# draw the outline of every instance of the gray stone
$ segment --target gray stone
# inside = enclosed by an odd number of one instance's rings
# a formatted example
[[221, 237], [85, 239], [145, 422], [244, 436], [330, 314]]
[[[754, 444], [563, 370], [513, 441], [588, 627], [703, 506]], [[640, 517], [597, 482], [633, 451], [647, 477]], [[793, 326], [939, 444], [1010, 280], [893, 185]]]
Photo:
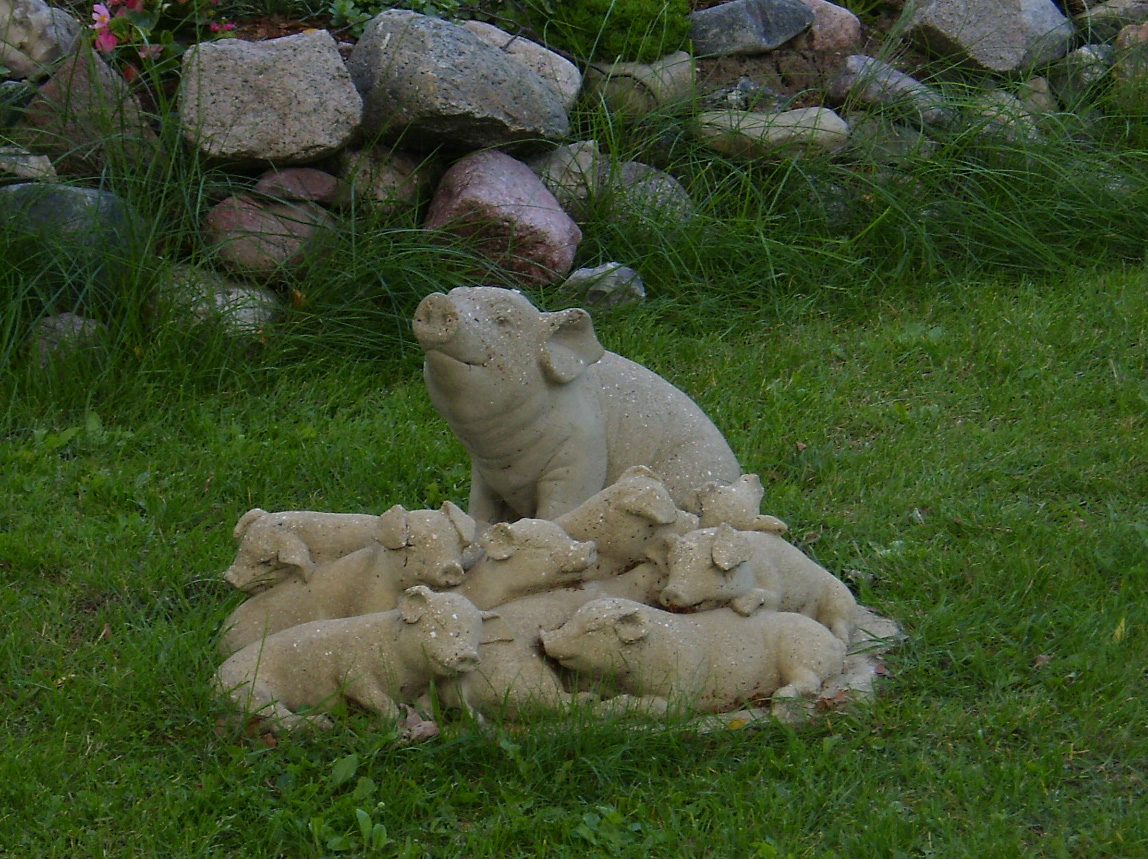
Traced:
[[9, 69], [9, 76], [20, 79], [34, 78], [44, 73], [46, 66], [60, 58], [74, 46], [82, 28], [80, 22], [63, 9], [55, 8], [42, 0], [0, 0], [0, 64]]
[[732, 0], [709, 8], [692, 12], [689, 17], [691, 24], [690, 36], [696, 54], [702, 56], [749, 55], [763, 53], [778, 47], [811, 26], [815, 17], [813, 10], [800, 0]]
[[942, 127], [951, 124], [956, 117], [956, 113], [944, 100], [939, 93], [912, 77], [877, 59], [862, 55], [850, 55], [846, 60], [841, 71], [831, 83], [828, 92], [830, 99], [839, 103], [849, 100], [871, 106], [900, 108], [908, 118], [922, 124]]
[[583, 210], [588, 199], [597, 192], [599, 154], [596, 141], [590, 140], [561, 146], [542, 154], [527, 159], [525, 163], [535, 172], [567, 212], [576, 213]]
[[1079, 104], [1097, 84], [1106, 78], [1115, 60], [1115, 51], [1111, 45], [1096, 44], [1083, 46], [1068, 53], [1065, 57], [1048, 68], [1046, 75], [1048, 82], [1060, 103], [1070, 108]]
[[461, 21], [464, 27], [516, 60], [535, 73], [552, 87], [559, 96], [567, 112], [573, 108], [582, 86], [582, 75], [575, 64], [529, 39], [511, 34], [491, 24], [475, 20]]
[[432, 162], [417, 160], [411, 155], [381, 146], [358, 150], [348, 149], [340, 153], [338, 163], [339, 190], [336, 204], [343, 206], [363, 206], [375, 212], [392, 214], [415, 207], [429, 196], [437, 170]]
[[756, 158], [787, 157], [813, 153], [832, 154], [847, 144], [849, 136], [848, 124], [829, 108], [811, 107], [770, 114], [733, 111], [714, 111], [700, 114], [697, 119], [697, 130], [699, 138], [716, 151], [735, 158]]
[[207, 270], [185, 265], [176, 265], [168, 274], [169, 279], [158, 287], [156, 301], [171, 319], [202, 324], [215, 322], [226, 335], [237, 338], [249, 338], [259, 336], [283, 313], [283, 302], [272, 292], [264, 288], [234, 281]]
[[49, 159], [45, 156], [35, 155], [15, 146], [0, 146], [0, 184], [10, 181], [52, 181], [56, 179], [57, 175]]
[[259, 42], [232, 39], [198, 43], [183, 56], [179, 116], [185, 138], [207, 156], [238, 164], [276, 163], [282, 165], [304, 163], [330, 155], [345, 145], [356, 131], [363, 105], [339, 54], [333, 37], [325, 29]]
[[1051, 0], [924, 0], [913, 12], [910, 29], [912, 37], [938, 56], [949, 57], [973, 68], [1000, 73], [1012, 72], [1046, 64], [1065, 56], [1076, 29]]
[[95, 347], [106, 332], [106, 326], [94, 319], [86, 318], [70, 312], [66, 312], [61, 314], [42, 318], [36, 322], [29, 333], [28, 344], [41, 367], [47, 367], [55, 359], [74, 354], [79, 351]]
[[1078, 19], [1079, 26], [1091, 41], [1109, 42], [1126, 26], [1148, 22], [1148, 0], [1111, 0], [1107, 2], [1091, 5]]
[[694, 205], [688, 192], [676, 178], [665, 172], [640, 162], [628, 161], [615, 165], [599, 161], [598, 174], [598, 206], [595, 213], [599, 217], [633, 223], [651, 222], [656, 228], [679, 224], [693, 219]]
[[587, 68], [586, 89], [588, 93], [597, 97], [611, 113], [632, 116], [641, 116], [661, 106], [686, 100], [694, 94], [695, 72], [693, 58], [686, 52], [678, 51], [651, 63], [625, 62], [592, 65]]
[[579, 269], [571, 274], [559, 287], [561, 291], [569, 294], [591, 307], [614, 307], [642, 300], [646, 295], [644, 285], [638, 273], [633, 269], [615, 261], [595, 267]]
[[966, 110], [966, 116], [982, 137], [999, 139], [1012, 143], [1021, 143], [1038, 139], [1040, 135], [1034, 118], [1026, 109], [1022, 101], [1017, 97], [1003, 90], [997, 89], [980, 95], [969, 104]]
[[907, 164], [931, 157], [938, 146], [929, 137], [916, 129], [889, 121], [877, 116], [859, 114], [849, 117], [850, 131], [849, 149], [854, 157], [875, 163], [888, 165]]
[[560, 138], [568, 132], [569, 119], [560, 97], [550, 84], [514, 58], [462, 26], [403, 10], [388, 10], [371, 19], [346, 65], [364, 101], [363, 130], [366, 135], [385, 135], [392, 139], [402, 137], [404, 145], [478, 148]]
[[524, 163], [496, 150], [474, 152], [459, 160], [444, 175], [433, 198], [424, 225], [428, 229], [441, 229], [476, 240], [479, 251], [527, 284], [544, 286], [565, 275], [571, 268], [575, 252], [582, 237], [581, 231], [542, 182]]

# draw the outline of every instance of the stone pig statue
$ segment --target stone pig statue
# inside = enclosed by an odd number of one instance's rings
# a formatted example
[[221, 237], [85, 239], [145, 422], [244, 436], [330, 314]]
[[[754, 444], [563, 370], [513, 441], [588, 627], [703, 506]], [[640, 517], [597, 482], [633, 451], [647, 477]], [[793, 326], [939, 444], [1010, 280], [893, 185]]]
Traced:
[[845, 643], [851, 639], [857, 607], [854, 597], [842, 582], [787, 541], [772, 533], [738, 531], [727, 524], [714, 528], [699, 529], [684, 536], [669, 538], [668, 568], [669, 580], [660, 597], [661, 604], [674, 610], [703, 609], [726, 604], [741, 614], [749, 616], [762, 606], [770, 611], [795, 611], [821, 622]]
[[661, 479], [647, 467], [638, 465], [626, 469], [617, 480], [556, 520], [570, 535], [583, 540], [592, 540], [598, 548], [599, 563], [582, 578], [589, 580], [602, 578], [646, 561], [664, 564], [666, 552], [665, 538], [671, 534], [681, 535], [695, 529], [698, 523], [697, 516], [678, 509]]
[[[237, 589], [254, 594], [295, 573], [307, 581], [317, 567], [377, 541], [394, 548], [406, 525], [407, 511], [397, 505], [381, 515], [294, 511], [272, 513], [256, 508], [245, 513], [237, 522], [232, 535], [240, 544], [236, 558], [223, 577]], [[460, 508], [448, 501], [438, 511], [462, 533], [471, 533], [468, 542], [473, 539], [474, 522]]]
[[485, 532], [478, 542], [484, 554], [467, 572], [462, 582], [453, 590], [464, 595], [481, 609], [489, 609], [529, 594], [564, 586], [580, 580], [583, 572], [596, 561], [595, 543], [573, 540], [559, 524], [543, 519], [521, 519], [513, 523], [497, 523]]
[[[273, 731], [330, 727], [330, 719], [322, 714], [341, 700], [386, 719], [397, 719], [401, 714], [398, 703], [417, 701], [435, 677], [451, 677], [476, 668], [484, 615], [461, 595], [436, 593], [422, 585], [408, 589], [394, 610], [346, 618], [307, 623], [284, 630], [246, 647], [229, 657], [215, 674], [214, 685], [219, 694], [231, 700], [244, 714], [267, 719]], [[297, 712], [306, 707], [319, 712], [304, 715]]]
[[747, 618], [727, 608], [678, 616], [625, 598], [597, 599], [584, 605], [560, 629], [540, 633], [545, 652], [568, 669], [603, 678], [628, 697], [636, 695], [639, 708], [661, 713], [670, 707], [717, 712], [727, 711], [772, 695], [776, 715], [785, 699], [816, 696], [826, 680], [842, 672], [846, 646], [823, 626], [802, 614], [759, 612]]
[[688, 396], [646, 368], [602, 348], [595, 335], [589, 313], [579, 308], [549, 313], [539, 311], [520, 292], [493, 287], [459, 287], [446, 294], [430, 294], [417, 306], [412, 330], [425, 351], [424, 376], [430, 399], [470, 454], [472, 483], [468, 512], [482, 525], [525, 517], [556, 519], [616, 480], [629, 465], [646, 465], [659, 474], [679, 507], [697, 512], [696, 488], [711, 480], [733, 482], [742, 472], [723, 435]]
[[393, 609], [404, 590], [420, 583], [439, 590], [455, 587], [463, 581], [462, 554], [474, 536], [474, 520], [448, 502], [450, 509], [407, 511], [397, 504], [380, 517], [374, 533], [378, 541], [316, 568], [308, 578], [292, 574], [240, 604], [225, 623], [220, 647], [225, 656], [263, 637], [303, 622], [345, 617]]
[[759, 531], [782, 535], [788, 530], [788, 526], [775, 516], [760, 513], [760, 505], [765, 492], [759, 476], [755, 474], [745, 474], [731, 484], [711, 482], [700, 487], [698, 493], [701, 510], [699, 527], [704, 528], [727, 524], [741, 531]]

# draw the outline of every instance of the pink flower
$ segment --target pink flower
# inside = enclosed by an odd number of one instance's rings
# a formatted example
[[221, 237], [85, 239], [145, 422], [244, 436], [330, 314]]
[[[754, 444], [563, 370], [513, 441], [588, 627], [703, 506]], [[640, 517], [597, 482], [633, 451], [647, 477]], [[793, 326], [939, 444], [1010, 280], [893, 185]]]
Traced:
[[141, 57], [155, 61], [160, 59], [163, 52], [163, 45], [143, 45], [138, 47], [138, 52]]
[[107, 6], [101, 3], [93, 5], [92, 18], [94, 22], [90, 28], [99, 31], [103, 31], [107, 29], [111, 19], [111, 14]]
[[230, 22], [222, 24], [212, 21], [209, 26], [210, 31], [214, 33], [218, 33], [226, 31], [231, 31], [235, 29], [235, 24]]
[[146, 0], [124, 0], [124, 4], [130, 11], [140, 12], [144, 9]]

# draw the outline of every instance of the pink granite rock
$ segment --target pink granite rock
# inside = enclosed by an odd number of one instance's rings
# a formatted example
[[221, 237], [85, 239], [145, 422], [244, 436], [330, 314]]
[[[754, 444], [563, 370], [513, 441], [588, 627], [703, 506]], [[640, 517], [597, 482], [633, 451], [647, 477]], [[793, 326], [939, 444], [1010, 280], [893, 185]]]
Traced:
[[322, 208], [310, 202], [288, 203], [260, 202], [249, 194], [230, 196], [218, 204], [208, 214], [205, 226], [207, 242], [216, 248], [221, 259], [232, 268], [251, 274], [269, 274], [284, 266], [293, 266], [301, 262], [307, 248], [321, 229], [332, 225], [332, 219]]
[[308, 201], [323, 205], [330, 205], [335, 202], [338, 194], [338, 179], [329, 173], [309, 167], [289, 167], [284, 169], [267, 173], [260, 178], [254, 188], [256, 193], [286, 201]]
[[541, 285], [550, 283], [569, 273], [582, 234], [578, 226], [563, 210], [553, 195], [525, 164], [499, 151], [491, 150], [474, 153], [463, 158], [448, 170], [435, 193], [424, 226], [428, 229], [442, 229], [458, 235], [477, 239], [480, 251], [526, 284]]

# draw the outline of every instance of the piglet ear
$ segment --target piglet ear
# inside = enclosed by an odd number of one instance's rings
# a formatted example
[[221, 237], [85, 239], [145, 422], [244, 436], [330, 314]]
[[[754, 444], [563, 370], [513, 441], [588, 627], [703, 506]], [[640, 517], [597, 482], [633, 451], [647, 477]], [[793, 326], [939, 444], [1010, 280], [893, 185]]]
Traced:
[[557, 384], [566, 384], [577, 378], [592, 364], [601, 358], [605, 351], [596, 337], [590, 315], [582, 308], [573, 308], [568, 310], [541, 314], [544, 337], [541, 343], [539, 360], [544, 374], [548, 380]]
[[409, 544], [409, 529], [407, 521], [407, 511], [400, 505], [395, 505], [380, 516], [376, 530], [376, 540], [387, 549], [395, 550], [403, 548]]
[[296, 569], [305, 581], [309, 581], [315, 565], [309, 549], [305, 543], [295, 535], [289, 535], [285, 534], [283, 542], [277, 554], [278, 562], [284, 566]]
[[429, 606], [429, 599], [432, 592], [429, 588], [423, 585], [416, 585], [406, 590], [399, 602], [398, 607], [402, 621], [409, 624], [417, 623], [423, 617]]
[[655, 486], [643, 486], [630, 491], [622, 500], [621, 505], [626, 512], [636, 515], [658, 525], [670, 524], [676, 521], [678, 514], [677, 508], [666, 489]]
[[470, 544], [475, 540], [477, 526], [475, 520], [456, 505], [449, 501], [445, 501], [440, 509], [442, 513], [447, 516], [458, 532], [464, 544]]
[[516, 537], [509, 523], [501, 522], [490, 527], [483, 536], [481, 544], [487, 556], [495, 561], [504, 561], [511, 557], [517, 549]]
[[615, 620], [614, 627], [618, 637], [624, 644], [631, 644], [645, 638], [648, 632], [648, 621], [642, 609], [634, 608], [622, 614]]
[[241, 516], [234, 527], [233, 534], [233, 538], [238, 541], [242, 539], [246, 534], [248, 530], [254, 522], [267, 515], [266, 511], [260, 508], [253, 508]]
[[752, 552], [752, 547], [747, 539], [739, 532], [727, 524], [718, 526], [713, 545], [712, 556], [715, 565], [720, 569], [728, 571], [750, 559]]

